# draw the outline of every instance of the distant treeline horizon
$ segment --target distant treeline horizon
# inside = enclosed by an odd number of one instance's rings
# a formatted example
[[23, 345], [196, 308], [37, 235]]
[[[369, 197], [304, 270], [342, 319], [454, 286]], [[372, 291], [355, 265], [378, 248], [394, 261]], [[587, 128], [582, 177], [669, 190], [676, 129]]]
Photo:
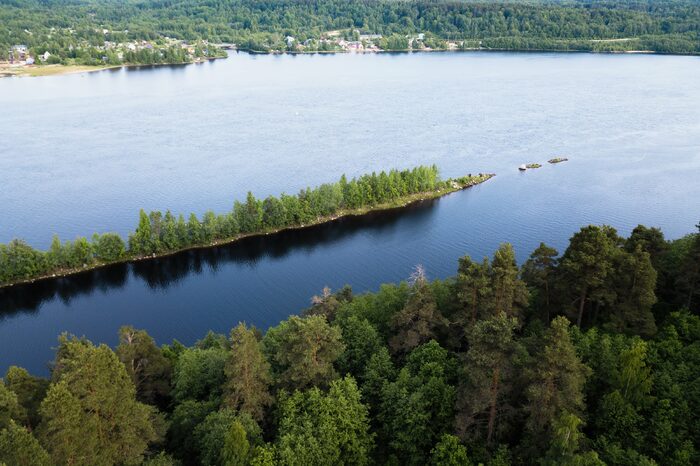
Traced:
[[[498, 1], [494, 2], [464, 1], [318, 0], [306, 2], [291, 0], [268, 1], [240, 0], [217, 2], [206, 0], [129, 0], [117, 2], [109, 0], [8, 0], [0, 3], [0, 59], [7, 58], [12, 45], [27, 45], [35, 55], [50, 52], [50, 63], [98, 64], [182, 62], [182, 49], [167, 47], [166, 37], [197, 43], [204, 40], [214, 43], [235, 43], [240, 49], [255, 51], [292, 51], [302, 43], [306, 43], [305, 51], [332, 50], [322, 39], [332, 30], [342, 38], [358, 40], [361, 34], [382, 35], [375, 45], [384, 50], [406, 50], [409, 46], [408, 36], [423, 34], [420, 44], [434, 49], [447, 48], [446, 41], [458, 41], [463, 48], [522, 50], [599, 51], [648, 51], [677, 54], [700, 54], [700, 4], [693, 0], [661, 1]], [[159, 46], [155, 50], [125, 51], [120, 59], [113, 51], [104, 48], [105, 41], [115, 44], [146, 40]]]

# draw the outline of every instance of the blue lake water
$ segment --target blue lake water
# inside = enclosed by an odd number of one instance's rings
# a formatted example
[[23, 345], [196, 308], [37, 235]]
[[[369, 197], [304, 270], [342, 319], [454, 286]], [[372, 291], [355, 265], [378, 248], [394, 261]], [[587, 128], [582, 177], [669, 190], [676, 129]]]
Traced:
[[[460, 255], [489, 256], [501, 241], [513, 242], [520, 261], [542, 240], [562, 250], [573, 232], [586, 223], [610, 224], [626, 235], [638, 223], [661, 227], [670, 239], [689, 233], [700, 218], [700, 57], [571, 54], [429, 53], [415, 54], [276, 56], [233, 54], [227, 59], [199, 65], [117, 70], [42, 78], [0, 79], [0, 121], [5, 137], [0, 145], [0, 242], [21, 236], [37, 247], [47, 247], [54, 232], [65, 239], [112, 230], [126, 235], [136, 224], [138, 208], [183, 212], [226, 211], [249, 190], [262, 197], [375, 170], [436, 163], [445, 177], [483, 171], [498, 173], [496, 178], [480, 186], [402, 211], [374, 215], [149, 262], [114, 267], [59, 280], [0, 290], [0, 375], [11, 363], [20, 365], [44, 375], [59, 333], [65, 331], [115, 345], [118, 327], [127, 323], [148, 330], [160, 344], [175, 338], [189, 344], [211, 329], [225, 333], [240, 320], [265, 328], [302, 309], [323, 286], [352, 285], [356, 292], [378, 289], [379, 284], [404, 279], [419, 262], [433, 279], [453, 275]], [[519, 174], [516, 166], [528, 162], [543, 162], [543, 168]], [[563, 154], [571, 161], [551, 166], [545, 160]]]

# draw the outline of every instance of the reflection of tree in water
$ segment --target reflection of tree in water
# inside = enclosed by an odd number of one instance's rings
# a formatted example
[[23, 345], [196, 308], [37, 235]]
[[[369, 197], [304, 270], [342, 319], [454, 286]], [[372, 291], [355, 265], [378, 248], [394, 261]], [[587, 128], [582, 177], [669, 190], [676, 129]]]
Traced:
[[0, 289], [0, 318], [22, 311], [34, 312], [45, 302], [57, 298], [68, 305], [73, 298], [82, 295], [88, 295], [97, 290], [104, 292], [123, 287], [127, 284], [128, 269], [132, 270], [134, 276], [142, 280], [152, 289], [166, 289], [192, 275], [197, 275], [206, 270], [216, 271], [225, 263], [239, 263], [255, 267], [262, 259], [282, 259], [293, 251], [311, 252], [320, 245], [329, 245], [349, 237], [360, 231], [387, 232], [397, 227], [398, 220], [425, 223], [432, 213], [430, 207], [438, 200], [430, 200], [404, 208], [368, 214], [360, 217], [343, 218], [332, 222], [303, 229], [284, 231], [276, 234], [252, 237], [228, 245], [212, 248], [191, 250], [161, 258], [141, 261], [131, 264], [119, 264], [64, 277]]
[[35, 311], [46, 301], [59, 298], [65, 305], [69, 304], [73, 298], [82, 295], [90, 294], [96, 290], [106, 292], [112, 289], [123, 287], [127, 283], [128, 267], [127, 263], [114, 265], [65, 277], [48, 280], [43, 280], [35, 283], [15, 286], [0, 289], [0, 320], [4, 316], [23, 310], [30, 311]]

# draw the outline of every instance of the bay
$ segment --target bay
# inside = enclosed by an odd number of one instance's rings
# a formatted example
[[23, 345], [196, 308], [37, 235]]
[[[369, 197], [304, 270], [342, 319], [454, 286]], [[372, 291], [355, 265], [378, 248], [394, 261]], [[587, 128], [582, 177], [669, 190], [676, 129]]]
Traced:
[[[325, 286], [352, 285], [356, 292], [376, 290], [380, 284], [405, 279], [417, 263], [423, 264], [432, 279], [454, 275], [458, 258], [465, 254], [481, 259], [505, 241], [513, 243], [521, 262], [542, 240], [562, 250], [573, 232], [586, 223], [610, 224], [626, 235], [637, 223], [661, 227], [670, 239], [692, 232], [700, 217], [700, 61], [697, 57], [630, 55], [477, 53], [272, 56], [234, 53], [227, 59], [198, 65], [114, 70], [43, 78], [0, 79], [0, 123], [6, 135], [0, 149], [0, 242], [19, 237], [38, 247], [47, 247], [54, 232], [64, 239], [112, 230], [125, 235], [135, 227], [139, 208], [202, 213], [207, 209], [225, 212], [250, 189], [260, 198], [367, 172], [435, 163], [445, 177], [492, 171], [498, 176], [483, 185], [407, 209], [242, 242], [213, 250], [190, 252], [151, 262], [118, 266], [63, 279], [0, 290], [0, 374], [12, 363], [44, 375], [59, 333], [65, 331], [114, 345], [120, 324], [147, 329], [161, 344], [176, 338], [189, 345], [209, 329], [225, 333], [241, 319], [264, 329], [303, 308]], [[516, 166], [529, 162], [544, 163], [542, 168], [519, 173]], [[569, 156], [570, 162], [550, 166], [547, 158]]]

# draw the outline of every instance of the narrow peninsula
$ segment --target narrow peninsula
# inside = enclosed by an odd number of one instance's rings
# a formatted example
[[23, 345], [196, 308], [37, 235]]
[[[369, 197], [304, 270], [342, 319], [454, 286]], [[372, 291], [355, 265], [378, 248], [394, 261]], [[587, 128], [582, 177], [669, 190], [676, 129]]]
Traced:
[[434, 199], [484, 182], [496, 175], [482, 173], [444, 180], [439, 178], [437, 166], [421, 166], [408, 170], [373, 173], [348, 180], [344, 174], [338, 182], [323, 184], [313, 189], [303, 189], [296, 195], [269, 196], [262, 201], [249, 192], [245, 202], [235, 201], [231, 211], [221, 215], [208, 210], [200, 220], [193, 212], [187, 220], [182, 214], [176, 217], [169, 211], [140, 211], [138, 227], [125, 240], [116, 233], [94, 234], [90, 240], [84, 237], [63, 242], [55, 235], [48, 251], [37, 250], [22, 240], [15, 239], [6, 244], [0, 244], [0, 288], [23, 283], [69, 275], [111, 264], [151, 259], [166, 256], [190, 249], [213, 247], [234, 242], [246, 237], [273, 234], [284, 230], [305, 228], [350, 216], [358, 216], [384, 210], [400, 208], [429, 199]]

